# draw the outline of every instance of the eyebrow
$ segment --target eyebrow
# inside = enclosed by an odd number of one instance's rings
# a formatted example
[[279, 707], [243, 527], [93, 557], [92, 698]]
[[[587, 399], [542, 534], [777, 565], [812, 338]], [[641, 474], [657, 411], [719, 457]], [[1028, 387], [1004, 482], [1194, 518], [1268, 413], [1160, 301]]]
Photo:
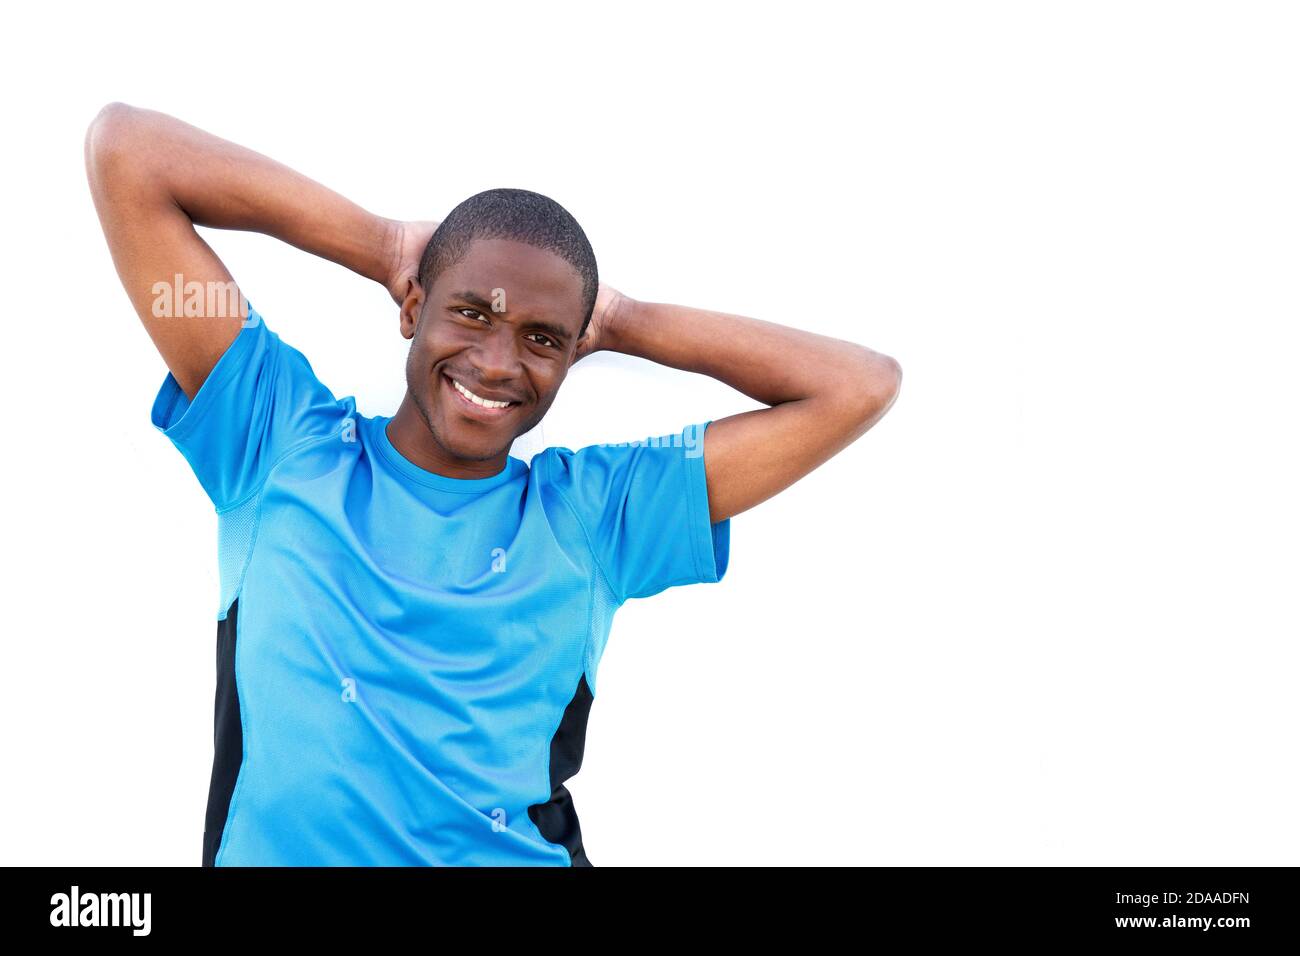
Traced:
[[[543, 331], [562, 342], [567, 342], [572, 335], [566, 329], [552, 322], [545, 320], [533, 320], [529, 325]], [[477, 309], [496, 314], [491, 303], [476, 292], [470, 291], [460, 291], [452, 294], [453, 298], [468, 302]]]

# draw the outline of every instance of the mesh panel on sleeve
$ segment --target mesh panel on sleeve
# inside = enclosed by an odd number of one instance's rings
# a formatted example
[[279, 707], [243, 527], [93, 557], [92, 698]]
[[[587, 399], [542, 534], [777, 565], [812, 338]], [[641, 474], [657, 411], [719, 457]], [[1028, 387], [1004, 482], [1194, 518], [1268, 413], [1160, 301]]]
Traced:
[[218, 620], [224, 620], [227, 611], [238, 594], [247, 562], [252, 549], [261, 492], [244, 503], [218, 515], [218, 557], [220, 580], [220, 601], [218, 611]]
[[596, 691], [596, 674], [598, 665], [610, 633], [614, 614], [620, 606], [614, 593], [599, 570], [594, 570], [594, 589], [587, 655], [584, 664], [588, 679], [589, 688], [594, 698]]
[[594, 698], [596, 694], [597, 668], [609, 637], [614, 614], [621, 605], [591, 552], [586, 535], [572, 510], [551, 480], [550, 469], [554, 461], [543, 452], [532, 459], [532, 467], [545, 468], [542, 497], [544, 509], [560, 547], [565, 548], [590, 579], [591, 603], [583, 662], [588, 688]]

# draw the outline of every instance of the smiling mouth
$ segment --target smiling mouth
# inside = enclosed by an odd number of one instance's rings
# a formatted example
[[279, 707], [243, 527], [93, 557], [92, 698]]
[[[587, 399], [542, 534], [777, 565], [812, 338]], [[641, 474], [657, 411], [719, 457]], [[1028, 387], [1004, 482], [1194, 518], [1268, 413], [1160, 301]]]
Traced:
[[444, 372], [440, 377], [445, 381], [448, 391], [452, 394], [459, 409], [470, 417], [487, 421], [497, 420], [507, 415], [521, 403], [517, 401], [503, 403], [488, 400], [475, 395], [467, 388]]

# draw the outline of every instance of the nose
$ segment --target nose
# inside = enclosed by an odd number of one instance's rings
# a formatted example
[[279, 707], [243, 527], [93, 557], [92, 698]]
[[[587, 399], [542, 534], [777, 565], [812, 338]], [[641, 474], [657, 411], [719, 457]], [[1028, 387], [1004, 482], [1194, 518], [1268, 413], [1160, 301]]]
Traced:
[[522, 368], [516, 332], [509, 324], [501, 323], [497, 328], [481, 338], [479, 344], [471, 354], [471, 362], [478, 373], [480, 381], [486, 386], [500, 386], [518, 381]]

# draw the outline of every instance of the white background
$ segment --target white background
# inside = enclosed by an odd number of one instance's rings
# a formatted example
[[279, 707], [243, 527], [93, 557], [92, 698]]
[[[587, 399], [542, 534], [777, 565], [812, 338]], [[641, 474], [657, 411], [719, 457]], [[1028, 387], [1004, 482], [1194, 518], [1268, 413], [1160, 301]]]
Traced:
[[[435, 219], [478, 190], [515, 185], [555, 197], [585, 225], [605, 279], [634, 297], [721, 309], [856, 341], [898, 358], [905, 380], [894, 410], [862, 439], [787, 492], [733, 519], [731, 564], [721, 584], [677, 588], [620, 610], [602, 663], [583, 770], [569, 784], [594, 864], [878, 864], [1295, 865], [1298, 859], [1296, 385], [1300, 30], [1285, 3], [645, 4], [638, 12], [599, 3], [315, 6], [221, 3], [205, 10], [174, 4], [10, 9], [4, 41], [3, 251], [7, 323], [2, 358], [6, 407], [3, 750], [0, 863], [198, 865], [212, 752], [217, 577], [215, 515], [182, 457], [148, 420], [165, 369], [121, 290], [93, 211], [81, 161], [84, 128], [109, 100], [160, 109], [286, 162], [384, 216]], [[363, 414], [392, 414], [405, 388], [396, 313], [382, 288], [263, 236], [206, 232], [247, 295], [338, 395], [355, 395]], [[643, 438], [759, 406], [717, 381], [601, 355], [576, 366], [536, 439], [570, 447]]]

